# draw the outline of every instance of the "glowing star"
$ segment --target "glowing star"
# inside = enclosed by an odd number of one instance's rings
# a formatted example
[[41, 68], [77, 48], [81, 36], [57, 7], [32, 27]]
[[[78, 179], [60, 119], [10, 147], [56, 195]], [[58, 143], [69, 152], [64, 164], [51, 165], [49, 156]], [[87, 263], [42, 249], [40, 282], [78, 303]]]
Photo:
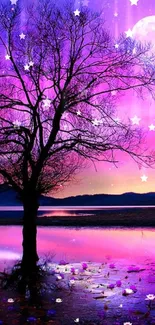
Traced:
[[20, 128], [21, 124], [21, 122], [17, 120], [13, 122], [14, 128]]
[[77, 8], [74, 12], [75, 17], [76, 16], [79, 16], [80, 14], [80, 12]]
[[5, 57], [6, 60], [10, 60], [10, 56], [7, 54]]
[[151, 124], [149, 127], [150, 132], [151, 131], [155, 131], [155, 125]]
[[123, 306], [123, 304], [120, 304], [119, 307], [122, 308]]
[[145, 175], [141, 176], [141, 178], [142, 182], [146, 182], [148, 178], [146, 175]]
[[98, 126], [100, 123], [100, 121], [96, 119], [92, 121], [92, 123], [94, 126]]
[[51, 105], [51, 100], [47, 98], [44, 100], [43, 99], [43, 104], [44, 108], [49, 108]]
[[79, 318], [77, 318], [73, 321], [76, 323], [79, 323]]
[[27, 64], [24, 66], [24, 69], [25, 71], [29, 71], [30, 66]]
[[115, 46], [116, 50], [117, 49], [119, 48], [119, 44], [116, 43]]
[[130, 29], [124, 33], [126, 33], [126, 36], [127, 38], [130, 37], [132, 38], [133, 34], [132, 30]]
[[132, 6], [133, 5], [137, 5], [138, 1], [139, 0], [130, 0]]
[[89, 0], [83, 0], [82, 3], [83, 6], [88, 6]]
[[111, 95], [114, 96], [118, 93], [116, 92], [118, 91], [114, 90], [112, 92], [111, 90]]
[[56, 303], [61, 303], [62, 301], [62, 299], [61, 298], [57, 298], [56, 301]]
[[10, 0], [11, 4], [12, 5], [16, 5], [17, 4], [17, 0]]
[[114, 16], [117, 17], [118, 15], [117, 11], [116, 13], [115, 11]]
[[22, 32], [19, 36], [21, 40], [24, 39], [25, 39], [26, 35]]
[[31, 68], [34, 64], [34, 62], [32, 61], [31, 62], [30, 60], [29, 65]]
[[15, 301], [11, 298], [10, 297], [7, 301], [10, 303], [13, 303]]
[[78, 114], [80, 117], [81, 113], [79, 109], [77, 112], [77, 116]]
[[139, 125], [139, 121], [142, 119], [137, 117], [137, 116], [133, 116], [135, 117], [131, 118], [132, 124], [135, 125]]
[[133, 324], [129, 322], [125, 322], [125, 323], [122, 324], [124, 325], [131, 325]]
[[155, 295], [154, 294], [150, 294], [146, 296], [145, 300], [154, 300], [155, 299]]

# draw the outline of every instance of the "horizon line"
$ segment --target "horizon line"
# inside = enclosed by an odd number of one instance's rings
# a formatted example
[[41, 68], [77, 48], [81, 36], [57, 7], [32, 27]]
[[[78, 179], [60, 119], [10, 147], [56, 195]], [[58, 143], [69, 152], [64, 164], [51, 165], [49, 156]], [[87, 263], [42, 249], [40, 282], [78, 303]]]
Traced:
[[[155, 208], [155, 205], [137, 205], [133, 206], [129, 205], [125, 206], [79, 206], [75, 205], [77, 206], [40, 206], [38, 210], [39, 211], [52, 211], [59, 210], [57, 211], [64, 210], [90, 210], [111, 209], [115, 209], [136, 208]], [[23, 206], [21, 205], [15, 206], [0, 206], [0, 211], [23, 211]]]

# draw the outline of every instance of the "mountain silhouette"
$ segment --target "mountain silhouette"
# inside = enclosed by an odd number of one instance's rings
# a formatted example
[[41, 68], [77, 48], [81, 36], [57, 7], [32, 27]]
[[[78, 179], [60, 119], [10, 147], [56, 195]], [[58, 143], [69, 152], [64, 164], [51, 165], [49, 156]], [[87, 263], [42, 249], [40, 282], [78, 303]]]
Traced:
[[[155, 193], [153, 192], [141, 194], [137, 193], [129, 192], [130, 193], [118, 194], [103, 194], [87, 195], [83, 195], [73, 196], [61, 199], [51, 197], [42, 195], [40, 197], [40, 205], [43, 206], [136, 206], [140, 205], [142, 206], [149, 205], [147, 206], [155, 205]], [[16, 206], [21, 205], [21, 203], [16, 192], [14, 191], [12, 187], [7, 184], [2, 184], [0, 187], [0, 206]]]

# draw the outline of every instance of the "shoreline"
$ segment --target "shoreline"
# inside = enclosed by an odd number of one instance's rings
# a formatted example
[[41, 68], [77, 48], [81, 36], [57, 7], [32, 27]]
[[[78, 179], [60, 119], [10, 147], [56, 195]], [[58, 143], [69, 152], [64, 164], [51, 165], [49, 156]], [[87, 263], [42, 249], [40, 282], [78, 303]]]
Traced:
[[[152, 275], [149, 275], [151, 265], [151, 261], [145, 263], [139, 266], [135, 265], [130, 266], [123, 262], [117, 261], [111, 265], [109, 261], [104, 258], [102, 263], [94, 262], [80, 263], [69, 263], [62, 265], [50, 262], [50, 277], [46, 277], [44, 282], [46, 290], [41, 293], [40, 300], [40, 305], [31, 306], [28, 297], [21, 296], [15, 291], [9, 288], [5, 291], [1, 289], [1, 303], [0, 318], [4, 324], [26, 324], [31, 323], [40, 325], [45, 324], [66, 325], [78, 323], [81, 325], [118, 325], [127, 324], [142, 325], [154, 324], [154, 315], [155, 301], [150, 301], [146, 298], [150, 293], [154, 292], [155, 287], [155, 283], [152, 279]], [[13, 299], [11, 305], [7, 302], [10, 297]], [[72, 267], [77, 272], [71, 272]], [[154, 265], [152, 272], [155, 272]], [[126, 294], [126, 290], [131, 291]], [[81, 267], [84, 264], [86, 268]]]
[[[155, 227], [155, 208], [151, 209], [146, 209], [142, 210], [137, 208], [138, 209], [111, 210], [99, 212], [93, 215], [89, 215], [65, 216], [38, 216], [37, 221], [37, 226], [59, 226], [66, 227], [64, 226], [77, 227], [114, 227], [118, 226], [123, 227]], [[4, 216], [0, 212], [0, 226], [9, 225], [23, 225], [22, 218], [22, 214], [18, 215], [18, 217], [14, 215], [17, 212], [14, 212], [12, 217], [8, 211]]]

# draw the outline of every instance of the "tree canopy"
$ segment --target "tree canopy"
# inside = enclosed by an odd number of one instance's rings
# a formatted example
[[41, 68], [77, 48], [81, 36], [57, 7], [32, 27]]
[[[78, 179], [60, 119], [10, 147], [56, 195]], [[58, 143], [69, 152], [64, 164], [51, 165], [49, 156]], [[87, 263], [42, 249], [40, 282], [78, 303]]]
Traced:
[[0, 9], [0, 172], [2, 180], [6, 180], [20, 193], [26, 189], [35, 189], [38, 194], [56, 190], [63, 184], [69, 181], [83, 165], [87, 159], [92, 161], [99, 160], [115, 162], [114, 152], [120, 150], [130, 154], [134, 160], [148, 164], [153, 162], [151, 155], [142, 150], [140, 146], [143, 140], [143, 132], [129, 120], [120, 122], [116, 117], [116, 103], [119, 99], [120, 94], [133, 88], [141, 95], [144, 88], [153, 94], [155, 77], [154, 58], [150, 53], [150, 44], [144, 46], [131, 38], [121, 35], [116, 46], [115, 41], [105, 28], [104, 22], [101, 14], [93, 12], [88, 7], [82, 7], [79, 11], [75, 10], [73, 2], [60, 6], [53, 1], [44, 1], [24, 7], [19, 0], [15, 6], [1, 4]]

